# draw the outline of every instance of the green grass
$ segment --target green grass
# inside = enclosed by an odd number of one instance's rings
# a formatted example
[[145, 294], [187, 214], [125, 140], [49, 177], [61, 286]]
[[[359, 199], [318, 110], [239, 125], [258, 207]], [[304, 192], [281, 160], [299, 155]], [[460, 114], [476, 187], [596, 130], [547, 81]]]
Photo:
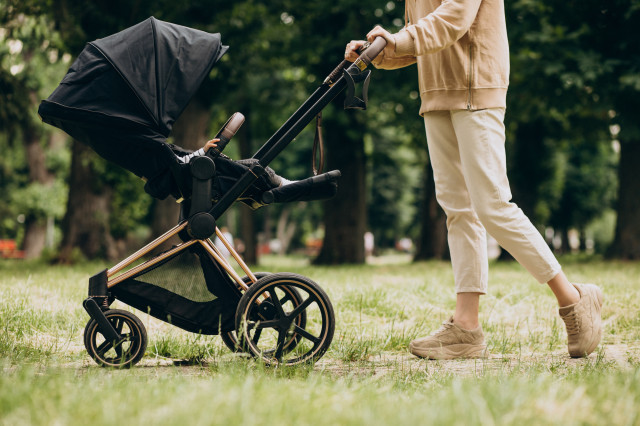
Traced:
[[438, 328], [452, 313], [455, 301], [451, 269], [447, 262], [409, 263], [405, 257], [384, 258], [366, 266], [311, 267], [305, 259], [266, 257], [256, 271], [286, 271], [304, 274], [320, 284], [332, 299], [336, 315], [336, 330], [332, 347], [314, 367], [270, 368], [240, 355], [230, 353], [217, 336], [202, 336], [182, 331], [138, 313], [150, 334], [146, 355], [138, 366], [124, 372], [100, 368], [87, 356], [81, 339], [88, 317], [80, 305], [86, 294], [88, 277], [110, 265], [92, 263], [69, 267], [10, 261], [0, 261], [0, 425], [172, 424], [293, 424], [297, 425], [426, 424], [536, 425], [541, 424], [640, 424], [640, 264], [567, 258], [561, 260], [571, 281], [598, 283], [605, 292], [603, 344], [589, 358], [573, 360], [566, 355], [566, 334], [551, 293], [516, 264], [492, 264], [489, 294], [482, 299], [481, 318], [491, 356], [480, 360], [426, 361], [409, 356], [406, 349], [409, 342]]

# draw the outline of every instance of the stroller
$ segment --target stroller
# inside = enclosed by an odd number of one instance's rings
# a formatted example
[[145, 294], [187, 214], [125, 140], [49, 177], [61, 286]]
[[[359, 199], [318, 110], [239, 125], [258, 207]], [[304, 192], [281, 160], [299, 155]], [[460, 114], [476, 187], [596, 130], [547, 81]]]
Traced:
[[[187, 152], [166, 142], [173, 125], [215, 63], [224, 55], [228, 48], [222, 45], [220, 34], [212, 34], [151, 18], [108, 37], [88, 43], [55, 91], [41, 103], [38, 112], [43, 121], [63, 130], [76, 139], [88, 145], [101, 156], [143, 178], [146, 192], [160, 200], [170, 196], [181, 202], [181, 214], [177, 225], [116, 265], [91, 276], [83, 305], [90, 317], [84, 331], [84, 344], [89, 354], [99, 365], [117, 368], [130, 367], [140, 361], [146, 350], [147, 334], [143, 324], [131, 311], [109, 308], [116, 299], [154, 317], [190, 332], [220, 336], [231, 350], [246, 352], [270, 365], [291, 365], [316, 361], [326, 352], [333, 338], [335, 319], [331, 302], [321, 287], [309, 278], [292, 273], [254, 274], [215, 224], [234, 202], [239, 201], [255, 208], [276, 202], [327, 199], [335, 194], [340, 173], [336, 170], [287, 184], [267, 166], [340, 92], [347, 88], [346, 108], [365, 108], [369, 73], [367, 67], [386, 44], [381, 37], [369, 46], [355, 63], [342, 62], [323, 83], [250, 159], [234, 161], [221, 152], [242, 125], [245, 117], [236, 112], [216, 135], [220, 140], [217, 146], [185, 163], [178, 160]], [[245, 275], [241, 277], [212, 241], [212, 237], [218, 237]], [[153, 250], [177, 234], [182, 242], [162, 253], [148, 257]], [[364, 81], [363, 98], [355, 97], [355, 84]]]

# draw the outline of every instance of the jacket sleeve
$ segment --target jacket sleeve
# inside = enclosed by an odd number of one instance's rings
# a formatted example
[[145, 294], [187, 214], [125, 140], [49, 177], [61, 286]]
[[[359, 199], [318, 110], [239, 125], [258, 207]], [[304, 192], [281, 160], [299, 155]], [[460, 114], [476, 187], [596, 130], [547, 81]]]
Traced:
[[428, 15], [419, 19], [415, 24], [409, 25], [406, 29], [394, 35], [396, 43], [396, 55], [400, 57], [408, 55], [418, 56], [437, 52], [450, 46], [468, 32], [475, 19], [482, 0], [444, 0], [438, 8]]
[[[385, 51], [382, 51], [372, 62], [375, 67], [379, 69], [384, 69], [391, 70], [400, 68], [408, 66], [416, 63], [416, 59], [415, 55], [411, 54], [400, 56], [395, 54], [389, 56], [385, 55]], [[406, 29], [401, 30], [403, 33]]]
[[416, 63], [416, 57], [411, 55], [404, 56], [400, 57], [395, 56], [393, 57], [385, 57], [383, 52], [372, 63], [376, 68], [390, 70], [402, 68]]

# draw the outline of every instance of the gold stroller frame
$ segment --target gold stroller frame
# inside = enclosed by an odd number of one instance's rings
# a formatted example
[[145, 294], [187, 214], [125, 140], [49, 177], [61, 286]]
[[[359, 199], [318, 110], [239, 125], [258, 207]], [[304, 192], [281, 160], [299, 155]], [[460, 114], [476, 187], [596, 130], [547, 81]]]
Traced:
[[[215, 233], [239, 267], [246, 275], [243, 279], [210, 238], [201, 239], [195, 238], [177, 244], [170, 249], [132, 266], [163, 243], [187, 229], [188, 224], [185, 220], [112, 267], [91, 278], [89, 287], [90, 293], [83, 305], [91, 317], [85, 329], [85, 346], [91, 357], [102, 366], [117, 368], [128, 368], [140, 361], [144, 355], [147, 343], [146, 331], [142, 322], [131, 312], [108, 307], [112, 301], [109, 290], [158, 266], [164, 261], [177, 257], [182, 252], [197, 244], [203, 248], [228, 276], [242, 295], [236, 307], [236, 331], [217, 331], [227, 347], [236, 352], [247, 352], [254, 357], [262, 359], [267, 365], [294, 364], [313, 362], [323, 356], [332, 341], [335, 325], [335, 318], [330, 300], [321, 287], [306, 277], [289, 273], [259, 274], [255, 275], [216, 225]], [[276, 331], [277, 337], [272, 336], [264, 344], [263, 330]], [[315, 318], [321, 327], [309, 328], [308, 318]], [[91, 285], [93, 280], [101, 282], [102, 286]], [[117, 352], [104, 357], [106, 351]], [[170, 317], [165, 322], [172, 323]]]
[[[109, 289], [121, 282], [131, 277], [144, 272], [158, 263], [179, 253], [194, 244], [201, 244], [204, 248], [229, 275], [243, 291], [248, 290], [248, 286], [236, 272], [226, 258], [209, 238], [203, 240], [199, 239], [194, 239], [181, 243], [166, 251], [118, 275], [117, 274], [150, 253], [159, 246], [174, 236], [186, 229], [188, 224], [186, 221], [173, 228], [106, 271], [107, 279], [107, 288]], [[242, 269], [252, 284], [258, 280], [235, 249], [226, 239], [220, 230], [216, 225], [215, 230], [216, 235], [224, 245], [240, 268]]]

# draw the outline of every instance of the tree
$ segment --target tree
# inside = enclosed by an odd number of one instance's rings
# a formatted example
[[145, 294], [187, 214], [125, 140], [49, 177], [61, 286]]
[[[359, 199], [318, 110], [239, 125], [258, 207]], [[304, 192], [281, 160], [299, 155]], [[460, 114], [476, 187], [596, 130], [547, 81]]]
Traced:
[[8, 144], [4, 152], [17, 148], [12, 142], [22, 140], [20, 163], [3, 163], [3, 168], [8, 171], [24, 167], [24, 179], [11, 179], [16, 186], [4, 188], [9, 199], [6, 207], [11, 213], [9, 217], [20, 214], [24, 219], [23, 249], [27, 258], [38, 258], [43, 251], [48, 236], [52, 235], [52, 222], [61, 216], [64, 203], [64, 186], [62, 177], [58, 175], [60, 165], [50, 153], [58, 141], [51, 132], [43, 132], [35, 113], [40, 98], [52, 84], [51, 72], [65, 67], [57, 43], [57, 36], [50, 23], [43, 16], [39, 16], [37, 2], [27, 2], [19, 4], [0, 2], [0, 25], [3, 31], [0, 52], [0, 83], [3, 95], [0, 102], [1, 132], [5, 133]]
[[[602, 26], [597, 34], [593, 30], [595, 23], [589, 15], [600, 15], [600, 11], [574, 2], [564, 3], [541, 1], [518, 1], [507, 8], [512, 67], [506, 123], [509, 167], [514, 199], [538, 227], [549, 224], [566, 237], [569, 228], [584, 229], [589, 222], [601, 215], [611, 199], [611, 188], [616, 185], [611, 175], [612, 149], [608, 128], [610, 124], [609, 111], [612, 107], [597, 89], [596, 76], [603, 75], [610, 66], [605, 59], [594, 56], [594, 41], [590, 37], [608, 36], [611, 30]], [[614, 83], [609, 81], [606, 87], [611, 88]]]
[[[371, 187], [372, 202], [366, 199], [368, 194], [366, 174], [370, 158], [365, 148], [365, 139], [370, 136], [373, 146], [370, 153], [382, 161], [384, 152], [375, 145], [382, 143], [392, 145], [398, 142], [397, 138], [389, 139], [383, 129], [381, 109], [376, 106], [394, 98], [392, 105], [405, 106], [410, 90], [406, 86], [412, 84], [415, 91], [416, 78], [402, 80], [407, 72], [383, 73], [374, 71], [370, 88], [370, 109], [366, 112], [351, 111], [339, 112], [342, 96], [326, 109], [325, 132], [328, 148], [328, 167], [340, 168], [343, 174], [337, 196], [325, 204], [325, 232], [322, 250], [314, 262], [321, 264], [350, 263], [364, 263], [364, 231], [372, 224], [367, 224], [367, 205], [380, 216], [396, 217], [396, 212], [385, 203], [392, 190], [383, 195], [384, 187], [376, 181], [376, 174], [383, 174], [382, 169], [372, 170], [373, 181], [377, 183]], [[320, 81], [340, 62], [347, 42], [353, 39], [361, 39], [377, 24], [398, 29], [404, 25], [401, 11], [395, 11], [397, 2], [376, 1], [365, 4], [358, 1], [350, 0], [328, 5], [311, 2], [288, 2], [298, 33], [291, 43], [291, 50], [294, 62], [305, 67]], [[382, 228], [379, 221], [375, 225], [381, 241], [391, 237], [380, 234]], [[416, 118], [409, 112], [418, 110], [412, 105], [404, 109], [407, 117]], [[387, 223], [386, 228], [395, 228], [394, 223]], [[399, 97], [403, 98], [400, 103], [394, 100]], [[402, 198], [396, 193], [396, 199]]]
[[[615, 162], [616, 156], [610, 143], [601, 143], [607, 139], [601, 132], [583, 136], [583, 142], [577, 140], [569, 144], [564, 172], [563, 194], [557, 206], [552, 212], [549, 223], [554, 229], [560, 232], [562, 244], [560, 252], [569, 252], [568, 233], [570, 229], [576, 229], [580, 232], [581, 250], [585, 250], [585, 229], [592, 221], [602, 215], [605, 210], [612, 207], [616, 189]], [[578, 139], [581, 135], [573, 135]], [[583, 128], [589, 128], [586, 124]]]
[[424, 183], [423, 194], [419, 211], [421, 212], [421, 231], [416, 246], [416, 252], [413, 260], [416, 261], [432, 259], [442, 259], [449, 258], [449, 251], [447, 239], [446, 215], [436, 200], [433, 170], [430, 162], [425, 162]]
[[608, 2], [604, 5], [595, 1], [580, 2], [573, 0], [553, 4], [553, 24], [570, 35], [565, 45], [569, 50], [563, 71], [565, 81], [588, 95], [592, 101], [589, 107], [600, 112], [603, 119], [609, 119], [608, 125], [615, 125], [619, 130], [616, 135], [619, 143], [620, 159], [618, 169], [617, 222], [614, 242], [610, 250], [611, 256], [627, 259], [640, 259], [640, 197], [640, 182], [636, 177], [635, 169], [640, 161], [640, 125], [637, 119], [637, 112], [640, 105], [640, 42], [637, 36], [637, 29], [640, 24], [640, 1], [616, 0]]

